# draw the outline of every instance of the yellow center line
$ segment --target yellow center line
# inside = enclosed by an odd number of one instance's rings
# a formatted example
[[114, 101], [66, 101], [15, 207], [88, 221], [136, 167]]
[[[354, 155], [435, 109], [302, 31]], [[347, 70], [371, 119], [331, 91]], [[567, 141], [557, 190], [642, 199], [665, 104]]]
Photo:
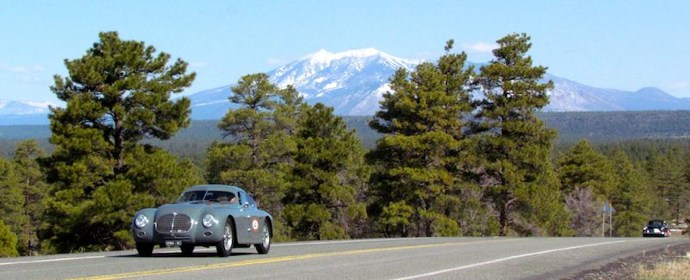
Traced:
[[72, 278], [75, 280], [103, 280], [133, 278], [180, 273], [214, 269], [227, 268], [275, 263], [310, 259], [326, 257], [341, 256], [381, 252], [418, 249], [438, 247], [467, 244], [464, 242], [456, 242], [454, 243], [444, 243], [393, 247], [355, 250], [324, 253], [318, 253], [261, 259], [247, 260], [229, 263], [223, 263], [184, 267], [134, 272], [106, 275], [78, 278]]

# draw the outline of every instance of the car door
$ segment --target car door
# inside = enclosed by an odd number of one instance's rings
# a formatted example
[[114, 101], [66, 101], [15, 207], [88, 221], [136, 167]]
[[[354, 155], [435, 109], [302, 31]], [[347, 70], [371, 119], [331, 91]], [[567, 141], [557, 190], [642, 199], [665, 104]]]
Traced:
[[253, 241], [252, 226], [254, 214], [250, 202], [246, 193], [240, 190], [239, 194], [240, 212], [240, 216], [236, 217], [238, 223], [237, 228], [238, 240], [242, 243], [252, 243]]
[[261, 215], [261, 211], [258, 210], [256, 203], [251, 196], [247, 196], [247, 200], [248, 204], [247, 208], [247, 216], [249, 216], [249, 222], [250, 227], [248, 231], [249, 232], [254, 243], [259, 243], [261, 240], [261, 233], [263, 221], [262, 219], [265, 218]]

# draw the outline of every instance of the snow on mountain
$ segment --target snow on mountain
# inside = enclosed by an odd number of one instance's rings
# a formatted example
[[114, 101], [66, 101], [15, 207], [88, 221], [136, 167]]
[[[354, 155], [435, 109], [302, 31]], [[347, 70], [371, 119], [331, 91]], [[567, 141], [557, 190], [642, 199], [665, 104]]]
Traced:
[[[282, 87], [292, 84], [303, 96], [306, 102], [313, 104], [319, 102], [334, 108], [335, 113], [339, 115], [373, 115], [380, 107], [379, 103], [384, 93], [390, 90], [389, 79], [398, 68], [414, 69], [421, 61], [398, 58], [373, 48], [332, 53], [323, 49], [267, 73], [272, 82]], [[550, 103], [543, 111], [611, 111], [634, 110], [690, 110], [690, 99], [674, 97], [656, 88], [643, 88], [634, 92], [592, 87], [573, 81], [547, 74], [543, 81], [553, 80], [555, 88], [549, 91]], [[238, 107], [228, 101], [231, 93], [230, 84], [199, 92], [188, 96], [191, 100], [192, 119], [221, 119], [229, 109]], [[37, 122], [47, 123], [48, 104], [34, 104], [22, 102], [0, 100], [0, 125], [15, 124], [33, 124]], [[30, 121], [25, 119], [29, 116], [34, 116]], [[475, 64], [477, 70], [482, 64]]]
[[278, 68], [268, 73], [274, 83], [280, 87], [285, 87], [291, 84], [296, 87], [308, 103], [315, 103], [319, 102], [334, 107], [336, 114], [345, 115], [370, 115], [379, 108], [379, 99], [385, 91], [380, 89], [387, 88], [388, 80], [398, 68], [412, 69], [420, 62], [395, 57], [375, 49], [370, 48], [334, 53], [322, 50], [307, 56], [299, 60]]
[[48, 120], [49, 106], [54, 105], [48, 102], [25, 102], [6, 100], [0, 100], [0, 125], [38, 124], [47, 124]]
[[47, 102], [25, 102], [6, 100], [0, 100], [0, 116], [7, 115], [24, 115], [44, 113], [49, 113], [49, 106], [54, 104]]
[[[334, 107], [336, 115], [372, 115], [379, 107], [379, 102], [386, 91], [390, 90], [388, 80], [398, 68], [413, 69], [420, 61], [401, 59], [372, 48], [332, 53], [323, 49], [267, 73], [273, 83], [283, 88], [292, 84], [300, 93], [309, 104], [319, 103]], [[192, 119], [220, 119], [229, 108], [234, 108], [227, 98], [231, 95], [230, 85], [200, 92], [189, 96], [192, 102]]]
[[593, 87], [548, 74], [544, 77], [544, 81], [550, 80], [554, 82], [554, 88], [548, 92], [550, 96], [550, 104], [545, 107], [544, 111], [562, 112], [567, 111], [630, 111], [653, 110], [686, 110], [690, 109], [690, 99], [686, 98], [677, 98], [657, 88], [650, 87], [641, 89], [634, 92], [612, 89], [606, 89]]
[[[375, 49], [371, 48], [332, 53], [323, 49], [269, 72], [271, 81], [281, 87], [293, 84], [309, 104], [320, 102], [333, 107], [337, 115], [373, 115], [379, 108], [379, 102], [385, 92], [390, 91], [389, 79], [399, 67], [411, 70], [421, 62], [395, 57]], [[682, 99], [676, 98], [656, 88], [646, 88], [633, 92], [611, 89], [596, 88], [552, 75], [547, 74], [543, 81], [553, 80], [555, 88], [547, 92], [550, 96], [550, 104], [542, 110], [555, 112], [566, 111], [610, 111], [633, 110], [667, 110], [690, 109], [690, 99]], [[232, 105], [227, 101], [231, 93], [228, 85], [189, 96], [193, 103], [192, 119], [220, 119]], [[475, 64], [478, 70], [481, 64]]]

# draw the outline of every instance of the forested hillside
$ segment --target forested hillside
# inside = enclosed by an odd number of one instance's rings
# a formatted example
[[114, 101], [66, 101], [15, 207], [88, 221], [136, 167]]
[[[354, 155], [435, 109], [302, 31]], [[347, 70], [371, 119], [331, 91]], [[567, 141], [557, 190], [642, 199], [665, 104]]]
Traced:
[[[555, 141], [559, 144], [571, 144], [583, 139], [596, 143], [650, 139], [662, 140], [683, 139], [690, 138], [690, 111], [623, 111], [619, 112], [559, 112], [537, 113], [538, 117], [544, 121], [546, 125], [558, 131], [558, 137]], [[187, 128], [183, 129], [171, 139], [163, 141], [155, 141], [156, 144], [170, 148], [172, 152], [179, 155], [196, 157], [205, 152], [203, 148], [212, 142], [223, 138], [221, 130], [217, 128], [218, 121], [208, 120], [193, 120]], [[20, 125], [18, 126], [0, 126], [0, 152], [5, 155], [11, 154], [13, 143], [25, 139], [48, 139], [50, 135], [50, 128], [46, 125]], [[365, 147], [372, 148], [381, 135], [368, 126], [372, 116], [342, 116], [349, 129], [354, 129]], [[178, 147], [187, 150], [179, 152]]]
[[[575, 143], [580, 140], [585, 139], [594, 144], [636, 140], [682, 140], [690, 137], [690, 111], [617, 111], [613, 112], [556, 112], [538, 113], [537, 116], [545, 122], [547, 126], [555, 129], [559, 133], [556, 142], [559, 146]], [[195, 159], [201, 159], [212, 141], [218, 141], [223, 139], [222, 132], [217, 126], [219, 121], [209, 120], [193, 120], [187, 128], [183, 129], [171, 139], [163, 141], [149, 140], [153, 144], [164, 147], [174, 154]], [[14, 143], [24, 139], [38, 139], [44, 149], [50, 150], [47, 140], [50, 136], [50, 128], [46, 125], [23, 125], [19, 126], [0, 126], [0, 154], [7, 156], [12, 154]], [[349, 128], [355, 130], [363, 145], [368, 148], [374, 147], [376, 141], [382, 136], [367, 125], [373, 116], [342, 116]]]

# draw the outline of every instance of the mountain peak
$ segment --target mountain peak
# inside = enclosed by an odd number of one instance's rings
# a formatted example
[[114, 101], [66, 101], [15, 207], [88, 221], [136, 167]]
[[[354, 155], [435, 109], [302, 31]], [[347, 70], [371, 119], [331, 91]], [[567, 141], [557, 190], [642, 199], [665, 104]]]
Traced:
[[319, 63], [326, 64], [334, 60], [337, 60], [345, 58], [364, 58], [378, 56], [391, 56], [380, 51], [374, 48], [366, 48], [362, 49], [348, 50], [336, 53], [333, 53], [324, 49], [321, 49], [302, 58], [301, 60], [309, 61], [312, 63]]
[[[337, 115], [373, 115], [379, 108], [383, 94], [391, 91], [389, 78], [400, 68], [411, 70], [422, 61], [399, 58], [373, 48], [363, 48], [333, 53], [323, 48], [317, 51], [267, 73], [273, 83], [281, 87], [293, 84], [308, 103], [313, 104], [319, 102], [333, 107]], [[657, 88], [642, 88], [635, 92], [591, 87], [563, 78], [547, 74], [543, 81], [554, 80], [554, 88], [549, 91], [551, 102], [543, 111], [600, 111], [623, 110], [671, 110], [690, 109], [690, 99], [679, 99], [669, 95]], [[192, 119], [220, 119], [233, 106], [227, 98], [232, 94], [228, 85], [196, 93], [189, 96], [192, 104]], [[35, 124], [48, 122], [48, 104], [21, 102], [0, 99], [0, 125], [13, 124]]]
[[638, 93], [661, 94], [667, 94], [664, 91], [656, 87], [644, 87], [637, 90]]
[[374, 48], [363, 48], [365, 49], [361, 49], [349, 50], [338, 53], [335, 54], [336, 57], [368, 57], [380, 55], [384, 53]]
[[330, 60], [333, 55], [334, 54], [324, 49], [321, 49], [313, 53], [311, 53], [301, 58], [300, 60], [323, 61], [326, 61]]

